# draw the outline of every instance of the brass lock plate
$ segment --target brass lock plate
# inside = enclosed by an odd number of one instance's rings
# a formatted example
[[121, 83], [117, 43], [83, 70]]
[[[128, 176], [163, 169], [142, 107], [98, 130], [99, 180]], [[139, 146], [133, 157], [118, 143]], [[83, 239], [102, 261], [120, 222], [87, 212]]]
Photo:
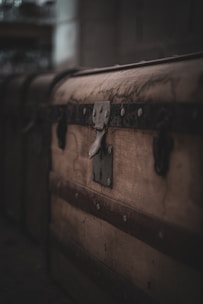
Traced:
[[93, 181], [98, 183], [106, 187], [112, 188], [113, 182], [113, 149], [112, 145], [104, 145], [106, 146], [102, 146], [98, 153], [93, 157]]

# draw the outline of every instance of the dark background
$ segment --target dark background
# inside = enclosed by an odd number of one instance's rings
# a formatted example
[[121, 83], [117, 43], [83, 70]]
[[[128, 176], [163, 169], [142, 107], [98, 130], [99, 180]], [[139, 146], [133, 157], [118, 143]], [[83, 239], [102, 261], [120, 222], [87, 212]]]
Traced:
[[92, 67], [100, 67], [118, 64], [132, 63], [144, 60], [149, 60], [201, 51], [203, 44], [202, 34], [203, 24], [203, 1], [199, 0], [85, 0], [57, 0], [53, 1], [39, 0], [0, 0], [0, 61], [1, 73], [47, 70], [52, 68], [63, 69], [75, 66]]

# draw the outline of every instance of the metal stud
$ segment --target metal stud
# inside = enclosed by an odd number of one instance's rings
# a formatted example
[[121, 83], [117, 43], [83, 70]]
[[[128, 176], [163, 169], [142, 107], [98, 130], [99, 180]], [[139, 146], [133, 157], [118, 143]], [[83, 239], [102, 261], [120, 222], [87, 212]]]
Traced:
[[143, 114], [143, 109], [142, 108], [138, 108], [138, 112], [137, 113], [138, 117], [141, 117]]
[[123, 221], [126, 222], [127, 222], [127, 216], [125, 215], [123, 215]]
[[112, 146], [108, 146], [108, 154], [111, 155], [112, 151]]
[[121, 111], [120, 114], [122, 118], [125, 114], [125, 109], [123, 108], [121, 108]]
[[100, 210], [100, 206], [99, 203], [96, 203], [96, 209], [99, 210]]
[[111, 184], [111, 178], [107, 178], [107, 185], [110, 186]]
[[164, 237], [164, 233], [161, 231], [159, 231], [158, 235], [160, 239], [163, 239]]
[[83, 109], [83, 115], [86, 115], [87, 110], [85, 106]]

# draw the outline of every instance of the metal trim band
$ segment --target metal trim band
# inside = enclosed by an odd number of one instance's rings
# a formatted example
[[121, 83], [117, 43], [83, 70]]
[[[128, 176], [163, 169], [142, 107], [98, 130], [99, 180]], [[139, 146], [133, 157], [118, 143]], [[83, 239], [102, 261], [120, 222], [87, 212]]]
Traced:
[[[166, 131], [173, 132], [202, 134], [203, 130], [203, 103], [159, 103], [141, 103], [117, 104], [111, 104], [111, 114], [108, 126], [118, 128], [131, 128], [141, 130], [159, 130], [164, 128]], [[24, 112], [24, 118], [30, 119], [34, 116], [39, 120], [50, 123], [57, 123], [61, 118], [65, 114], [67, 124], [72, 124], [88, 126], [93, 126], [92, 115], [94, 104], [77, 104], [69, 103], [65, 105], [42, 106], [25, 107]], [[8, 111], [6, 115], [9, 115]], [[11, 108], [11, 112], [13, 112]]]

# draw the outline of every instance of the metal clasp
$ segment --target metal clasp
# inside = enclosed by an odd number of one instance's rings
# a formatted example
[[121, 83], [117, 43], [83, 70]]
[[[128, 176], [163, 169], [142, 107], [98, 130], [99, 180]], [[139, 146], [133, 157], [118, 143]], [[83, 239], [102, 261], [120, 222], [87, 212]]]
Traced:
[[91, 146], [89, 152], [89, 157], [90, 159], [96, 155], [99, 151], [101, 147], [102, 143], [102, 141], [107, 130], [108, 123], [110, 118], [110, 101], [104, 101], [100, 102], [96, 102], [93, 109], [92, 118], [94, 125], [95, 130], [96, 128], [96, 138], [92, 145]]
[[93, 158], [93, 181], [98, 183], [106, 187], [112, 188], [113, 182], [113, 149], [112, 145], [107, 145], [105, 141], [105, 135], [107, 131], [109, 121], [111, 112], [111, 107], [110, 101], [106, 101], [102, 102], [96, 102], [93, 109], [92, 118], [96, 132], [96, 138], [90, 148], [89, 155], [89, 159]]

